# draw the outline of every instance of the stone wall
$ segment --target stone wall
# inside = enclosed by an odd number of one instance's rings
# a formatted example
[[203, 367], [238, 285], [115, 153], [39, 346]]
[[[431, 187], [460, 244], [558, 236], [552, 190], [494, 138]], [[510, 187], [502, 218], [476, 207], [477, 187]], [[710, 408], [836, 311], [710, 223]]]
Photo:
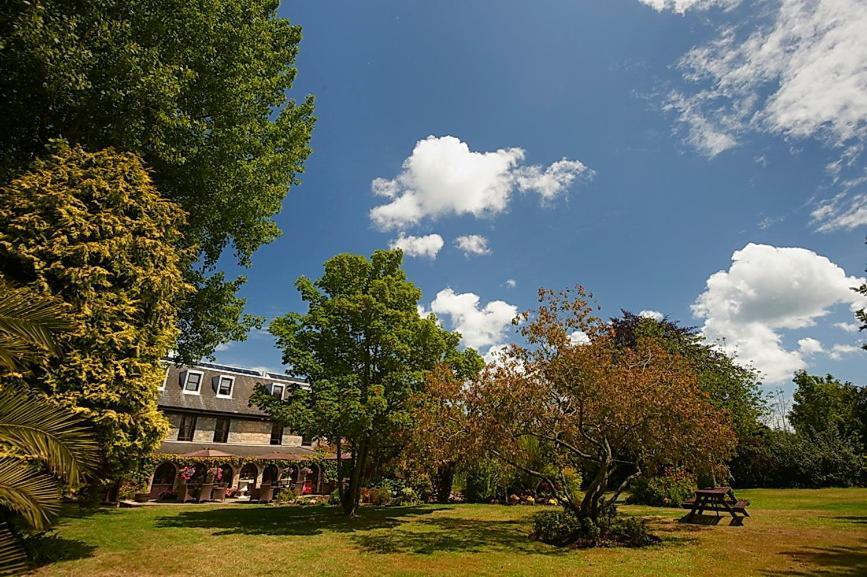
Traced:
[[[266, 445], [270, 444], [271, 430], [271, 423], [267, 421], [231, 418], [227, 444], [243, 444]], [[198, 415], [193, 440], [199, 443], [212, 443], [217, 418], [202, 415]], [[170, 429], [165, 440], [177, 440], [181, 418], [181, 414], [168, 412], [165, 415], [170, 424]], [[282, 447], [297, 447], [302, 445], [302, 437], [286, 430], [282, 436]]]
[[[266, 421], [236, 419], [232, 419], [229, 430], [228, 444], [262, 444], [266, 445], [270, 443], [271, 427], [271, 423]], [[213, 432], [213, 423], [211, 429]]]

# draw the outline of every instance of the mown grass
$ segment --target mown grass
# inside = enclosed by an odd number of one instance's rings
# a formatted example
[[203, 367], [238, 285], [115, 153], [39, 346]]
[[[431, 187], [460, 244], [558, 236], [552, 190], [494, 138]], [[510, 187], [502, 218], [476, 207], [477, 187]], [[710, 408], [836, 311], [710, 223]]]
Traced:
[[70, 515], [62, 520], [51, 550], [57, 560], [34, 571], [39, 576], [181, 576], [198, 575], [413, 576], [422, 575], [559, 576], [810, 576], [853, 577], [867, 575], [867, 489], [825, 489], [821, 490], [739, 490], [738, 495], [752, 500], [751, 515], [742, 528], [729, 526], [726, 519], [714, 527], [679, 523], [680, 510], [625, 506], [624, 513], [647, 517], [663, 543], [644, 549], [613, 548], [586, 550], [562, 550], [527, 539], [533, 513], [542, 509], [524, 506], [458, 505], [364, 509], [359, 518], [346, 521], [335, 507], [308, 508], [248, 505], [204, 506], [161, 506]]

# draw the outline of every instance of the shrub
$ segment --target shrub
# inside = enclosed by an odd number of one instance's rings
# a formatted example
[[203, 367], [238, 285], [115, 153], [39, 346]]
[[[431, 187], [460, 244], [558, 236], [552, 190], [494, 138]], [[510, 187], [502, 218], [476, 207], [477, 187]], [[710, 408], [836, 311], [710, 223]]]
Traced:
[[505, 490], [506, 475], [501, 464], [491, 459], [483, 459], [467, 470], [465, 474], [465, 484], [464, 497], [467, 502], [478, 503], [487, 503], [499, 499]]
[[172, 491], [167, 490], [160, 493], [157, 500], [164, 501], [176, 501], [178, 497], [176, 493]]
[[652, 477], [641, 477], [632, 483], [632, 493], [628, 499], [630, 503], [654, 506], [663, 506], [678, 507], [681, 503], [692, 495], [697, 487], [695, 477], [682, 469], [669, 468], [663, 475]]
[[730, 464], [733, 477], [738, 487], [804, 487], [815, 488], [833, 486], [867, 485], [867, 462], [861, 452], [861, 447], [851, 440], [843, 437], [835, 429], [813, 434], [808, 434], [766, 429], [741, 444], [735, 457]]
[[295, 502], [298, 496], [298, 494], [293, 490], [289, 488], [285, 488], [280, 490], [276, 497], [275, 501], [280, 504], [289, 504]]
[[645, 521], [638, 518], [617, 516], [613, 506], [595, 521], [589, 518], [578, 518], [574, 512], [567, 510], [541, 512], [534, 515], [534, 531], [532, 537], [546, 543], [558, 546], [573, 545], [583, 547], [611, 544], [640, 547], [659, 542], [660, 539], [650, 534]]
[[328, 502], [332, 505], [341, 505], [340, 491], [339, 487], [330, 494]]
[[581, 531], [581, 524], [576, 516], [570, 512], [563, 510], [558, 511], [546, 511], [538, 513], [534, 516], [534, 526], [533, 537], [545, 543], [560, 546], [565, 545], [574, 541], [576, 537]]
[[660, 539], [650, 534], [648, 530], [646, 521], [642, 519], [634, 517], [619, 517], [614, 520], [608, 528], [606, 537], [617, 544], [624, 545], [630, 547], [640, 547], [649, 545], [660, 541]]
[[368, 501], [371, 505], [378, 506], [386, 506], [391, 504], [392, 500], [392, 496], [390, 490], [382, 488], [372, 488], [368, 490]]

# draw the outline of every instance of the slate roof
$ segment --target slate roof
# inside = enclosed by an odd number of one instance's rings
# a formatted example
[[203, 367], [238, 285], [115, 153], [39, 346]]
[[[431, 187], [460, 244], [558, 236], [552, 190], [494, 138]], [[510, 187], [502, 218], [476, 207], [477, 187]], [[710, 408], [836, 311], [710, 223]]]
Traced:
[[[268, 419], [267, 414], [255, 407], [249, 406], [249, 399], [259, 383], [270, 388], [275, 383], [291, 386], [306, 386], [305, 382], [285, 375], [210, 363], [200, 363], [191, 366], [177, 365], [172, 362], [167, 362], [167, 373], [165, 383], [158, 400], [158, 407], [165, 411], [188, 411], [200, 413], [208, 413], [238, 417]], [[187, 394], [182, 390], [187, 373], [191, 370], [203, 373], [199, 394]], [[221, 376], [227, 376], [234, 379], [231, 398], [217, 397], [217, 384]]]

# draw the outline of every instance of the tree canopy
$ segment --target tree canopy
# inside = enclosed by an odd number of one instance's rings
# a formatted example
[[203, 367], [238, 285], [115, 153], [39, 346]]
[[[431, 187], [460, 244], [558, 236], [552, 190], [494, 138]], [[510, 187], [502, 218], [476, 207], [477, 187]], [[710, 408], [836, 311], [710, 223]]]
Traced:
[[[670, 352], [659, 336], [640, 334], [630, 346], [623, 346], [616, 329], [595, 317], [588, 295], [580, 287], [573, 291], [556, 292], [541, 289], [538, 309], [524, 313], [520, 331], [527, 345], [511, 345], [496, 364], [485, 369], [479, 378], [457, 391], [466, 416], [467, 442], [476, 441], [476, 448], [546, 481], [560, 503], [580, 518], [597, 519], [609, 510], [629, 481], [643, 471], [664, 464], [677, 464], [701, 471], [718, 470], [734, 450], [735, 438], [727, 412], [714, 409], [691, 363], [683, 356]], [[515, 459], [527, 437], [534, 438], [553, 466], [547, 470], [533, 470]], [[583, 495], [577, 495], [566, 473], [586, 469], [595, 471]], [[590, 338], [586, 344], [570, 337], [576, 331], [582, 331]]]
[[402, 251], [377, 250], [369, 257], [341, 253], [325, 262], [323, 276], [315, 281], [302, 277], [295, 283], [308, 307], [307, 313], [289, 313], [275, 320], [269, 327], [282, 351], [283, 361], [297, 375], [308, 380], [309, 388], [300, 387], [290, 392], [286, 400], [274, 399], [264, 388], [258, 391], [253, 401], [277, 420], [298, 431], [330, 440], [341, 451], [349, 451], [350, 482], [341, 495], [344, 511], [351, 516], [357, 509], [362, 483], [372, 456], [407, 430], [412, 425], [411, 397], [424, 386], [426, 373], [441, 363], [463, 378], [469, 378], [483, 366], [481, 359], [473, 349], [458, 350], [460, 334], [442, 329], [433, 316], [420, 317], [416, 306], [422, 294], [407, 278], [402, 268]]
[[185, 282], [198, 288], [184, 299], [177, 350], [187, 361], [209, 353], [222, 341], [244, 338], [254, 319], [242, 315], [243, 303], [235, 294], [243, 278], [231, 281], [213, 273], [217, 259], [229, 247], [243, 266], [259, 246], [276, 238], [280, 232], [273, 220], [289, 187], [296, 184], [309, 150], [309, 142], [314, 121], [312, 96], [297, 104], [289, 95], [296, 75], [295, 63], [302, 29], [277, 15], [278, 0], [84, 0], [72, 3], [56, 0], [13, 0], [0, 6], [0, 174], [0, 185], [22, 175], [34, 160], [45, 155], [52, 139], [62, 138], [91, 152], [107, 148], [138, 153], [150, 169], [159, 192], [182, 207], [190, 215], [178, 240], [184, 248], [195, 247], [198, 257], [185, 263]]
[[796, 386], [793, 396], [793, 404], [788, 419], [797, 432], [808, 436], [828, 431], [832, 431], [847, 439], [857, 442], [860, 446], [867, 446], [867, 388], [840, 381], [831, 375], [825, 377], [810, 375], [803, 371], [798, 371], [793, 380]]
[[707, 393], [709, 401], [720, 410], [725, 410], [731, 418], [733, 426], [739, 440], [755, 433], [760, 426], [761, 419], [767, 412], [766, 400], [763, 396], [757, 371], [750, 367], [742, 366], [720, 349], [707, 341], [696, 328], [681, 326], [678, 322], [667, 319], [658, 320], [624, 311], [620, 317], [610, 319], [619, 347], [632, 347], [641, 336], [656, 338], [669, 352], [684, 357], [696, 373], [700, 388]]
[[184, 255], [177, 250], [186, 218], [183, 209], [159, 196], [137, 155], [106, 150], [93, 153], [59, 145], [47, 159], [37, 161], [31, 171], [0, 188], [0, 276], [42, 295], [52, 295], [65, 303], [73, 329], [56, 337], [55, 347], [16, 375], [8, 377], [13, 383], [50, 394], [53, 399], [93, 423], [103, 455], [100, 480], [114, 480], [135, 471], [167, 432], [167, 424], [156, 408], [157, 389], [165, 376], [160, 361], [177, 337], [177, 304], [192, 290], [183, 280]]

